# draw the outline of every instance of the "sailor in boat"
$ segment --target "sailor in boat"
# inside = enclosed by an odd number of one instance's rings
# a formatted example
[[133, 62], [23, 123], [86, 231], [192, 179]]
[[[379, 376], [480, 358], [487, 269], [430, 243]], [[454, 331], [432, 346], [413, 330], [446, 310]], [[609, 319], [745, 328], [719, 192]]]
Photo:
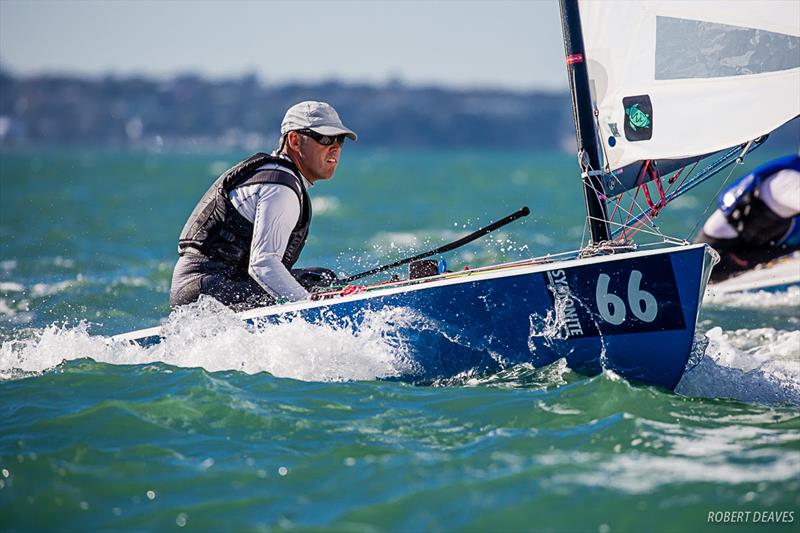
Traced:
[[236, 310], [272, 304], [278, 301], [295, 301], [308, 298], [310, 288], [328, 285], [337, 278], [332, 271], [322, 268], [292, 269], [299, 257], [307, 238], [312, 214], [308, 190], [316, 181], [332, 179], [340, 159], [345, 138], [357, 139], [356, 133], [345, 127], [333, 107], [324, 102], [306, 101], [290, 107], [282, 121], [279, 148], [270, 154], [258, 153], [232, 167], [221, 175], [201, 198], [182, 230], [178, 246], [179, 259], [173, 273], [170, 302], [173, 307], [194, 302], [202, 295], [208, 295]]
[[789, 155], [766, 163], [732, 185], [720, 196], [718, 209], [709, 217], [696, 241], [708, 243], [721, 254], [721, 262], [713, 270], [712, 281], [719, 282], [736, 274], [800, 249], [800, 155]]

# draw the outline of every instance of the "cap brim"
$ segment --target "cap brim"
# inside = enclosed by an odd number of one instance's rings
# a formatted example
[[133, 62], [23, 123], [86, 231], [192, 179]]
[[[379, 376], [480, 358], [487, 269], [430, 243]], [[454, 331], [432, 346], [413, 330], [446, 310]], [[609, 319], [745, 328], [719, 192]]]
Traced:
[[349, 138], [356, 141], [358, 137], [356, 133], [346, 128], [337, 126], [314, 126], [309, 128], [307, 128], [322, 135], [333, 136], [344, 134]]

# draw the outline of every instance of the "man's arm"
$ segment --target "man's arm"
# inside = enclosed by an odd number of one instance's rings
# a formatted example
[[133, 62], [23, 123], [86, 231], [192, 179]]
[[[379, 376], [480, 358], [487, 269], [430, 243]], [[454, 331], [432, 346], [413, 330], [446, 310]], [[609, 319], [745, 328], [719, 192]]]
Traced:
[[290, 301], [306, 299], [310, 295], [294, 278], [281, 261], [285, 252], [290, 236], [300, 216], [300, 202], [294, 191], [284, 185], [274, 184], [258, 185], [258, 195], [253, 223], [254, 227], [248, 272], [267, 292], [278, 298]]

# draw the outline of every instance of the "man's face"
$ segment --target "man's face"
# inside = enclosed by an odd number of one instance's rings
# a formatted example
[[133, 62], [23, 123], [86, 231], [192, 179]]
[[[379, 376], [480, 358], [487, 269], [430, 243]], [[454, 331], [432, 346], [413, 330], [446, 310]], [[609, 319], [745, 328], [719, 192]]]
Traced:
[[326, 147], [312, 138], [304, 135], [298, 134], [300, 160], [301, 172], [312, 182], [319, 180], [326, 180], [333, 177], [341, 156], [342, 146], [336, 141]]

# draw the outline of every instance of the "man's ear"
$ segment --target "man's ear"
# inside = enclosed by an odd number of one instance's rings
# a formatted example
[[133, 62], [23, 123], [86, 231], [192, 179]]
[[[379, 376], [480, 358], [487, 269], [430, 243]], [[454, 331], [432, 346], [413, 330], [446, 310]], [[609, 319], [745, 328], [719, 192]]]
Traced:
[[298, 150], [300, 142], [299, 139], [300, 135], [295, 131], [290, 131], [287, 135], [287, 141], [288, 145], [292, 147], [294, 150]]

